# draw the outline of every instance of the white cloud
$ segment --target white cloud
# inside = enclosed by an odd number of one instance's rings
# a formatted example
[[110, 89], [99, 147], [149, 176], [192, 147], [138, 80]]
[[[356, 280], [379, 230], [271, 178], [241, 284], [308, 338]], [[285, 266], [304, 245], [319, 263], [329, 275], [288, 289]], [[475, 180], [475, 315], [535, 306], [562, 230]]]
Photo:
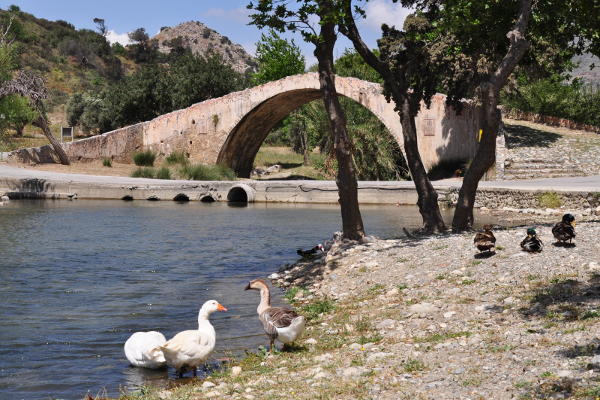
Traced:
[[398, 3], [394, 3], [390, 0], [371, 0], [366, 5], [366, 19], [362, 22], [369, 28], [379, 32], [382, 24], [385, 23], [391, 26], [396, 26], [396, 28], [401, 29], [405, 20], [406, 16], [413, 12], [411, 9], [404, 8]]
[[124, 33], [120, 34], [112, 30], [109, 30], [106, 36], [106, 38], [111, 44], [115, 43], [119, 43], [122, 45], [127, 45], [132, 43], [130, 39], [129, 38], [128, 33]]
[[250, 11], [244, 7], [237, 8], [228, 10], [220, 8], [212, 8], [202, 13], [201, 15], [208, 18], [212, 17], [227, 20], [244, 23], [248, 23], [250, 21], [249, 18]]

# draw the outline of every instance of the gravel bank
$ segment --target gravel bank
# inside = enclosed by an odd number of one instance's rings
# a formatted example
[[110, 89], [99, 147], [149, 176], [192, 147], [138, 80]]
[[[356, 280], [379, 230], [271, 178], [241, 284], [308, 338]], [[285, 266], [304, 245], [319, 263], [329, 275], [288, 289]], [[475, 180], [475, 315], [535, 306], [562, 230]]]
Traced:
[[309, 320], [305, 336], [292, 351], [251, 354], [206, 381], [159, 393], [156, 398], [198, 399], [203, 398], [250, 399], [554, 399], [562, 398], [595, 399], [600, 395], [600, 341], [598, 334], [600, 313], [600, 220], [578, 224], [576, 246], [569, 248], [552, 246], [551, 224], [538, 225], [537, 229], [546, 246], [541, 254], [523, 253], [518, 245], [526, 229], [519, 228], [496, 231], [498, 250], [492, 257], [479, 257], [472, 243], [472, 234], [389, 240], [371, 239], [363, 244], [336, 242], [323, 257], [288, 266], [272, 276], [274, 283], [287, 288], [290, 300]]

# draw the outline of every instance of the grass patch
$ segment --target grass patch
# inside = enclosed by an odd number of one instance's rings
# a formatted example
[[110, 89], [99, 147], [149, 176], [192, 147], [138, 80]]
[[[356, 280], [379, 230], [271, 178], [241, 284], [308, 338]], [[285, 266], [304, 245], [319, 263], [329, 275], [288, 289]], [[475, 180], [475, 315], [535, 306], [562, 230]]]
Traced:
[[186, 165], [190, 162], [188, 158], [183, 151], [175, 151], [171, 153], [165, 158], [165, 163], [168, 165], [174, 165], [178, 164], [182, 165]]
[[472, 279], [465, 279], [460, 283], [463, 285], [470, 285], [476, 283], [476, 280]]
[[105, 167], [112, 167], [112, 160], [110, 158], [106, 157], [102, 159], [102, 165]]
[[233, 170], [223, 165], [208, 165], [196, 164], [194, 165], [185, 165], [179, 170], [180, 174], [184, 179], [193, 180], [221, 181], [226, 180], [235, 180], [236, 176]]
[[381, 284], [376, 284], [372, 286], [367, 290], [367, 291], [372, 294], [378, 294], [383, 292], [385, 288], [385, 285]]
[[309, 320], [313, 320], [319, 318], [320, 315], [333, 311], [335, 307], [334, 303], [328, 299], [320, 300], [310, 304], [303, 306], [301, 310], [302, 310], [304, 316]]
[[559, 208], [562, 204], [560, 196], [555, 192], [545, 192], [537, 196], [540, 207], [547, 208]]
[[471, 332], [465, 331], [461, 331], [457, 332], [453, 332], [440, 334], [438, 333], [429, 336], [413, 338], [416, 343], [438, 343], [443, 342], [449, 339], [463, 337], [469, 337], [471, 334]]
[[171, 178], [171, 171], [166, 167], [162, 167], [156, 171], [155, 178], [157, 179], [161, 179], [170, 180]]
[[150, 150], [147, 150], [147, 151], [135, 153], [133, 156], [133, 160], [136, 166], [143, 166], [152, 167], [156, 158], [156, 153]]
[[136, 178], [154, 178], [156, 173], [154, 168], [148, 167], [140, 167], [131, 174], [130, 176]]
[[408, 285], [404, 284], [400, 284], [396, 285], [396, 288], [400, 291], [401, 291], [408, 288]]
[[426, 369], [426, 367], [424, 363], [418, 360], [414, 359], [409, 359], [404, 362], [403, 362], [402, 366], [405, 372], [410, 373], [422, 371]]
[[377, 343], [383, 339], [383, 337], [379, 335], [375, 335], [371, 336], [360, 336], [357, 342], [362, 345], [366, 344], [367, 343]]
[[585, 311], [580, 318], [583, 320], [595, 318], [600, 318], [600, 310], [587, 310], [589, 311]]

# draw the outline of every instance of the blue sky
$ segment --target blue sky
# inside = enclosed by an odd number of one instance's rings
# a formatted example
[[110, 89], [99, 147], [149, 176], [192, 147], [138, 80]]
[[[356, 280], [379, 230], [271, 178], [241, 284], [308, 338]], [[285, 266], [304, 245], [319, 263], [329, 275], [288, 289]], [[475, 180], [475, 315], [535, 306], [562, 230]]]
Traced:
[[[248, 0], [113, 0], [92, 1], [88, 0], [18, 0], [8, 1], [0, 0], [0, 8], [5, 9], [14, 3], [24, 11], [49, 20], [65, 20], [80, 28], [95, 29], [92, 19], [96, 17], [105, 19], [107, 27], [111, 32], [109, 39], [121, 41], [126, 40], [126, 33], [143, 26], [150, 35], [156, 34], [162, 26], [174, 26], [185, 21], [198, 20], [243, 46], [250, 52], [254, 52], [255, 44], [260, 37], [261, 31], [254, 26], [248, 26], [249, 19], [246, 7]], [[401, 26], [408, 11], [389, 0], [370, 0], [366, 5], [367, 19], [361, 22], [359, 27], [364, 38], [370, 46], [375, 47], [382, 22]], [[295, 38], [296, 43], [300, 45], [306, 57], [308, 65], [314, 63], [311, 46], [302, 42], [300, 36], [289, 36]], [[336, 56], [340, 55], [346, 47], [352, 47], [348, 41], [342, 39], [336, 48]]]

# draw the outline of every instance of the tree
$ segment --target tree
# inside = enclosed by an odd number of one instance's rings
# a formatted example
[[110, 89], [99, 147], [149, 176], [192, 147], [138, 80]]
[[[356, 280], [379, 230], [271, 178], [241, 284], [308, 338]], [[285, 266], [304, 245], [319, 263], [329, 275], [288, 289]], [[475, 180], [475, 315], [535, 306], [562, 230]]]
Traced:
[[94, 18], [93, 21], [96, 25], [98, 31], [102, 36], [106, 37], [108, 32], [108, 29], [105, 24], [105, 20], [101, 18]]
[[304, 73], [306, 68], [305, 63], [305, 59], [301, 52], [300, 48], [295, 44], [293, 40], [289, 41], [282, 38], [271, 28], [267, 34], [263, 33], [259, 42], [256, 43], [256, 58], [258, 62], [258, 69], [252, 78], [252, 82], [257, 85], [276, 80], [289, 76]]
[[[363, 10], [357, 7], [353, 9], [351, 0], [343, 0], [343, 18], [342, 33], [351, 40], [356, 50], [366, 62], [382, 77], [384, 84], [384, 95], [395, 102], [402, 126], [405, 152], [409, 169], [418, 194], [417, 204], [423, 220], [423, 230], [427, 232], [440, 232], [447, 230], [438, 205], [438, 196], [436, 191], [429, 180], [419, 153], [415, 120], [420, 107], [421, 100], [429, 101], [435, 92], [435, 82], [427, 78], [431, 76], [427, 68], [428, 64], [423, 57], [425, 52], [422, 44], [411, 34], [394, 30], [396, 39], [402, 39], [400, 43], [396, 43], [394, 47], [388, 46], [383, 47], [381, 56], [377, 56], [364, 42], [359, 32], [354, 19], [354, 11], [364, 16]], [[388, 27], [384, 25], [384, 37], [386, 30], [391, 31]], [[415, 70], [420, 72], [412, 74]], [[410, 79], [418, 77], [423, 79]]]
[[27, 99], [17, 95], [10, 95], [0, 100], [0, 114], [3, 115], [8, 127], [15, 130], [17, 136], [22, 137], [24, 128], [25, 126], [34, 122], [38, 116], [36, 112], [31, 108]]
[[[337, 183], [342, 217], [343, 235], [347, 239], [357, 240], [364, 237], [364, 229], [358, 202], [357, 181], [351, 153], [352, 146], [346, 126], [346, 119], [338, 98], [335, 86], [334, 63], [333, 51], [337, 38], [336, 28], [340, 18], [338, 0], [305, 0], [299, 1], [259, 0], [249, 4], [249, 8], [253, 9], [257, 12], [251, 15], [252, 23], [260, 27], [270, 27], [279, 32], [290, 31], [301, 33], [305, 41], [312, 43], [315, 47], [314, 54], [318, 61], [318, 70], [321, 93], [330, 124], [334, 149], [338, 163]], [[313, 17], [319, 17], [319, 31], [310, 23]]]
[[531, 74], [552, 74], [565, 69], [573, 55], [585, 50], [598, 54], [600, 50], [600, 19], [587, 17], [597, 13], [598, 7], [596, 0], [569, 0], [562, 2], [533, 2], [529, 0], [518, 0], [491, 2], [475, 2], [464, 0], [402, 0], [403, 5], [413, 7], [436, 27], [423, 41], [428, 42], [430, 49], [437, 47], [438, 52], [430, 52], [433, 62], [446, 67], [440, 70], [441, 81], [450, 101], [455, 101], [464, 97], [476, 97], [480, 106], [482, 136], [477, 152], [464, 177], [452, 225], [453, 231], [464, 231], [473, 225], [473, 210], [478, 183], [485, 173], [494, 165], [496, 140], [501, 116], [498, 108], [500, 91], [508, 82], [512, 74], [520, 68]]

